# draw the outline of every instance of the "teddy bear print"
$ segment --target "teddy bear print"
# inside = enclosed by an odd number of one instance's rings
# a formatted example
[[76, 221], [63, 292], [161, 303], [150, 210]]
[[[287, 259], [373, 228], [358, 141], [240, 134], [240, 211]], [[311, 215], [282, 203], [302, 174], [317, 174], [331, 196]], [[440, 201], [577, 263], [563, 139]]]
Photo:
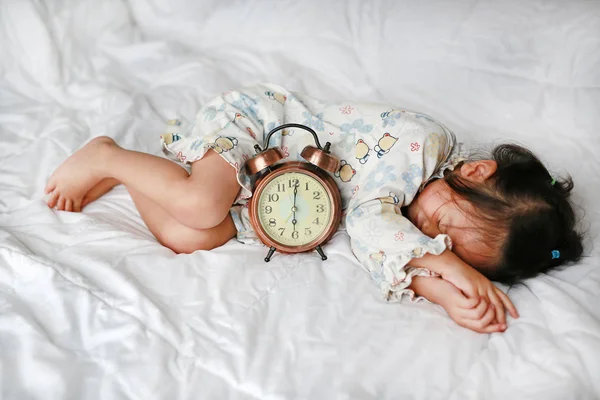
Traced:
[[383, 219], [386, 220], [401, 222], [404, 218], [402, 215], [401, 210], [399, 206], [400, 202], [400, 198], [393, 192], [389, 192], [389, 196], [385, 197], [381, 197], [377, 199], [381, 204], [381, 208]]
[[376, 265], [370, 267], [370, 274], [372, 278], [376, 282], [380, 284], [386, 280], [384, 269], [383, 265], [387, 257], [385, 252], [381, 251], [374, 253], [370, 253], [369, 257]]
[[181, 137], [179, 134], [175, 133], [166, 133], [162, 135], [160, 135], [160, 137], [165, 144], [168, 145], [181, 139]]
[[397, 142], [398, 138], [392, 136], [388, 133], [385, 133], [379, 140], [377, 145], [374, 147], [374, 151], [377, 153], [377, 157], [380, 158], [384, 155], [388, 153], [395, 144]]
[[237, 139], [232, 137], [223, 137], [221, 136], [216, 139], [214, 143], [207, 144], [206, 147], [214, 150], [219, 154], [232, 150], [238, 143]]
[[389, 192], [389, 196], [385, 197], [381, 197], [377, 199], [383, 204], [385, 204], [398, 205], [400, 200], [399, 200], [398, 196], [393, 193], [394, 192]]
[[358, 159], [361, 164], [365, 164], [369, 158], [369, 154], [371, 150], [367, 144], [361, 139], [358, 139], [358, 140], [355, 147], [355, 155], [356, 159]]
[[270, 91], [266, 91], [265, 93], [270, 99], [278, 101], [279, 103], [283, 105], [285, 102], [287, 98], [284, 94], [277, 92]]
[[351, 165], [346, 162], [346, 160], [341, 160], [340, 164], [340, 168], [334, 175], [339, 178], [343, 182], [348, 182], [355, 176], [356, 172], [356, 171]]
[[381, 267], [385, 261], [387, 257], [384, 251], [380, 250], [379, 252], [373, 253], [369, 255], [369, 258], [374, 261]]

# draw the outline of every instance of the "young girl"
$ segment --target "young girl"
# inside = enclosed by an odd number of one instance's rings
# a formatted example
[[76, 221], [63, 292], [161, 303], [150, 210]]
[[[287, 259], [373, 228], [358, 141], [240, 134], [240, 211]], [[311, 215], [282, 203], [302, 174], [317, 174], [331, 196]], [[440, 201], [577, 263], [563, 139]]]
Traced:
[[[164, 151], [186, 166], [191, 164], [191, 174], [180, 165], [163, 158], [120, 148], [108, 137], [96, 138], [64, 162], [51, 177], [46, 188], [49, 207], [76, 212], [121, 182], [126, 186], [145, 223], [161, 244], [179, 253], [214, 249], [234, 237], [245, 243], [258, 243], [249, 221], [246, 207], [254, 177], [246, 175], [244, 162], [255, 154], [254, 148], [273, 127], [292, 122], [312, 127], [323, 141], [331, 142], [331, 152], [343, 161], [335, 178], [341, 193], [346, 216], [343, 224], [350, 237], [353, 252], [381, 289], [386, 300], [399, 301], [404, 295], [413, 300], [415, 294], [441, 305], [458, 324], [484, 334], [506, 330], [505, 309], [516, 319], [519, 315], [508, 297], [488, 279], [511, 284], [567, 262], [578, 260], [582, 253], [581, 237], [575, 229], [575, 216], [568, 198], [573, 182], [553, 179], [541, 162], [529, 151], [514, 145], [497, 146], [488, 159], [470, 159], [461, 153], [451, 130], [427, 115], [373, 104], [355, 104], [324, 102], [269, 83], [226, 93], [205, 105], [187, 129], [178, 121], [171, 122], [170, 131], [161, 136]], [[299, 152], [313, 140], [305, 131], [288, 129], [272, 138], [270, 145], [281, 147], [287, 157], [283, 161], [300, 160]]]

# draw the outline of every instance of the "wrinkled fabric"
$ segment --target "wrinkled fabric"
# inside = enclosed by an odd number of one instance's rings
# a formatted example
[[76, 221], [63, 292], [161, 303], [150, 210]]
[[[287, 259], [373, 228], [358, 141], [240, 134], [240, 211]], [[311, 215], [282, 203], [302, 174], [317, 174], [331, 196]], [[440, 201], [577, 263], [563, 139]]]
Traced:
[[[599, 149], [600, 60], [599, 7], [595, 1], [389, 1], [304, 1], [78, 0], [46, 1], [10, 0], [0, 2], [0, 395], [4, 399], [356, 399], [595, 399], [600, 393], [600, 278], [598, 189], [600, 181]], [[43, 204], [43, 189], [51, 172], [67, 157], [95, 136], [109, 135], [126, 148], [162, 155], [157, 142], [167, 120], [192, 115], [222, 91], [267, 81], [326, 100], [395, 104], [435, 116], [472, 148], [485, 148], [496, 142], [517, 141], [538, 153], [556, 175], [572, 174], [575, 184], [573, 200], [585, 212], [586, 256], [576, 265], [535, 278], [507, 290], [521, 314], [503, 334], [481, 335], [457, 326], [440, 307], [430, 304], [387, 304], [351, 252], [349, 236], [339, 232], [327, 247], [325, 263], [315, 254], [275, 255], [269, 264], [264, 263], [266, 248], [243, 245], [234, 240], [214, 251], [179, 256], [158, 244], [143, 223], [123, 185], [117, 187], [78, 214], [50, 210]]]

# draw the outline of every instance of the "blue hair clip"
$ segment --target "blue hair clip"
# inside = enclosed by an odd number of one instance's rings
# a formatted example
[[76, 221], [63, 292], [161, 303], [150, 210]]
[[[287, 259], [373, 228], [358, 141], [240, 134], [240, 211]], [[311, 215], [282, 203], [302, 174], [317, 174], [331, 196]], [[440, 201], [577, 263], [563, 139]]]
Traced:
[[560, 257], [560, 252], [557, 250], [552, 250], [551, 255], [552, 253], [552, 259], [559, 259]]

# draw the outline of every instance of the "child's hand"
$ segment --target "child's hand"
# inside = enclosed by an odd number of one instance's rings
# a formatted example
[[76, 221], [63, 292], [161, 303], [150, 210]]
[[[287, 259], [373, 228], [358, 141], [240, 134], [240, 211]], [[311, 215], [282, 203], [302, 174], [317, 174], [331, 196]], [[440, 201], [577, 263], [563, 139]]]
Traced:
[[495, 320], [500, 324], [506, 324], [505, 307], [514, 318], [518, 318], [518, 313], [511, 301], [501, 290], [497, 288], [483, 275], [460, 259], [457, 255], [448, 250], [439, 255], [426, 254], [422, 257], [412, 259], [409, 263], [410, 266], [425, 268], [442, 276], [443, 279], [449, 282], [462, 291], [469, 299], [478, 303], [481, 297], [486, 303], [494, 306], [494, 310]]
[[494, 307], [484, 299], [467, 298], [460, 290], [451, 283], [440, 278], [432, 277], [417, 277], [413, 277], [413, 283], [411, 287], [416, 293], [425, 297], [429, 300], [442, 306], [453, 320], [459, 325], [479, 333], [485, 333], [502, 332], [507, 328], [505, 324], [495, 322], [495, 314]]
[[489, 280], [479, 272], [465, 263], [461, 266], [456, 266], [447, 270], [442, 274], [442, 278], [453, 284], [471, 299], [476, 299], [479, 303], [479, 310], [483, 309], [487, 309], [486, 314], [482, 316], [488, 319], [491, 315], [490, 323], [495, 318], [499, 325], [506, 325], [505, 307], [513, 318], [518, 318], [518, 312], [508, 296], [499, 289]]
[[493, 305], [488, 303], [484, 298], [480, 298], [478, 303], [474, 298], [469, 299], [459, 290], [449, 282], [443, 281], [448, 287], [443, 289], [446, 292], [440, 304], [457, 324], [461, 326], [479, 333], [484, 333], [503, 332], [506, 328], [506, 323], [498, 323], [495, 321], [496, 313]]

